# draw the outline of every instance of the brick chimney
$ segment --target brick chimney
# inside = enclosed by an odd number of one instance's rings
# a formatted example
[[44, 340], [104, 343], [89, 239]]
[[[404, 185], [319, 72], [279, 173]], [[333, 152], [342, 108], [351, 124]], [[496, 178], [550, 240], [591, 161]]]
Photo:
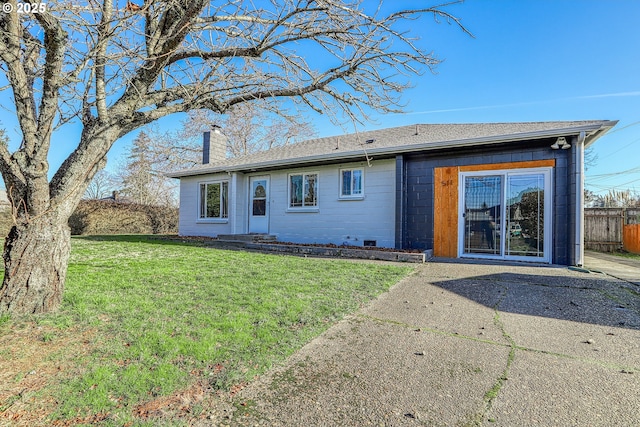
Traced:
[[220, 131], [220, 127], [214, 124], [212, 133], [208, 131], [203, 133], [203, 154], [202, 163], [205, 164], [216, 163], [226, 159], [227, 143], [227, 137]]

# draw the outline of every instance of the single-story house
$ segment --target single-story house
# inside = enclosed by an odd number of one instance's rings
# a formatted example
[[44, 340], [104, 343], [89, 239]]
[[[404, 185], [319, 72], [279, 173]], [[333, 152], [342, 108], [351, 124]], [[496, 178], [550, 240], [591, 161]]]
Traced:
[[179, 234], [214, 237], [223, 234], [265, 233], [276, 236], [278, 240], [301, 243], [327, 243], [407, 249], [432, 250], [435, 257], [465, 257], [527, 261], [568, 265], [583, 265], [583, 213], [584, 149], [614, 126], [616, 121], [584, 121], [456, 124], [418, 124], [310, 140], [236, 158], [226, 158], [226, 139], [219, 129], [204, 134], [203, 164], [168, 175], [180, 179]]

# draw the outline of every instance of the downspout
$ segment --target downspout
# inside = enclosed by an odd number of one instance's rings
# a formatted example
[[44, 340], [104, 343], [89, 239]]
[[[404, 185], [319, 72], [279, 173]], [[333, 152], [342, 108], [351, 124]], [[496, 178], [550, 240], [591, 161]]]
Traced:
[[574, 265], [579, 267], [583, 266], [584, 260], [584, 150], [585, 132], [581, 131], [574, 145], [574, 169], [576, 189], [575, 210], [575, 226], [574, 259]]

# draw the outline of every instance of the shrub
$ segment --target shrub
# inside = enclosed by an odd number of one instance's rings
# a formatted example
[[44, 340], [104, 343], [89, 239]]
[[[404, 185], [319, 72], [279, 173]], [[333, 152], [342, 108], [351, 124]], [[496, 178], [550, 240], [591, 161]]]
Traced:
[[108, 200], [83, 200], [68, 221], [73, 235], [101, 234], [165, 234], [177, 232], [178, 214], [178, 209], [160, 206], [153, 206], [122, 202], [116, 202]]
[[10, 206], [0, 205], [0, 233], [4, 239], [6, 237], [10, 230], [13, 225], [13, 219], [11, 214], [11, 210]]

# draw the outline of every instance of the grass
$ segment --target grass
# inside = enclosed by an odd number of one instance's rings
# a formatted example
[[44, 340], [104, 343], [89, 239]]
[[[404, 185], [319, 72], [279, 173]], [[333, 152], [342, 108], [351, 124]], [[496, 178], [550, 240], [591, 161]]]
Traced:
[[[22, 420], [33, 422], [27, 414], [37, 414], [42, 423], [122, 425], [181, 425], [206, 414], [207, 399], [214, 399], [216, 393], [233, 393], [253, 378], [281, 361], [340, 319], [378, 295], [411, 271], [410, 267], [219, 250], [139, 236], [73, 238], [64, 302], [56, 314], [0, 320], [0, 368], [13, 377], [15, 394], [0, 392], [0, 399], [5, 401], [0, 419], [19, 413]], [[47, 373], [43, 383], [25, 393], [26, 382], [39, 373]], [[14, 373], [5, 370], [13, 362]]]
[[636, 260], [640, 261], [640, 254], [636, 254], [628, 252], [611, 252], [611, 254], [622, 257]]

